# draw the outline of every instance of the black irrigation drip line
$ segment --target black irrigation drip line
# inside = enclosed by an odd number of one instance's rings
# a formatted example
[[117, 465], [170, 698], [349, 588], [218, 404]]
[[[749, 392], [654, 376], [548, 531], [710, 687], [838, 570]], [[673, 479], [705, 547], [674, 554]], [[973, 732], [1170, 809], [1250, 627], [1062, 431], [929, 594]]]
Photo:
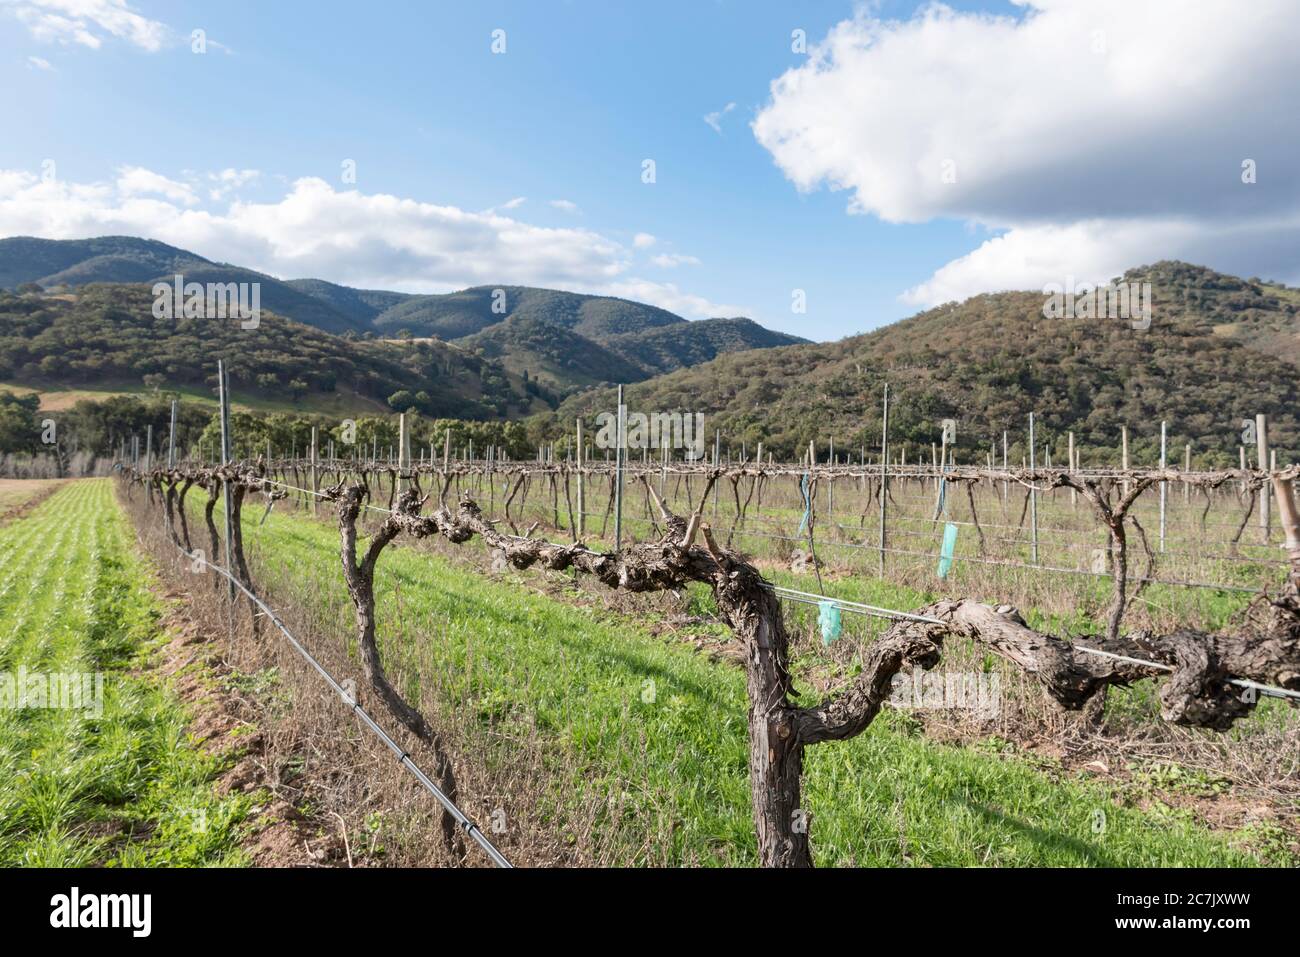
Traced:
[[[398, 758], [399, 763], [410, 772], [423, 787], [432, 794], [469, 837], [479, 844], [499, 868], [514, 868], [511, 864], [474, 823], [436, 785], [401, 746], [390, 737], [333, 676], [291, 633], [272, 609], [225, 568], [202, 557], [198, 560], [223, 576], [261, 609], [262, 613], [278, 628], [291, 645], [340, 697], [362, 721]], [[195, 558], [178, 544], [178, 549], [189, 558]]]

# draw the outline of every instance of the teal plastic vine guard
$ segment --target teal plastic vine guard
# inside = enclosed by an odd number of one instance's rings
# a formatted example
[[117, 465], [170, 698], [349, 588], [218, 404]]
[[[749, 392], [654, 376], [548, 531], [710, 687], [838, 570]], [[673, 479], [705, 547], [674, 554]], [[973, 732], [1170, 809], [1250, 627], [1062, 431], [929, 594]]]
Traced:
[[821, 631], [823, 643], [828, 645], [840, 636], [842, 624], [840, 607], [831, 601], [821, 601], [819, 605], [818, 621]]
[[958, 525], [948, 521], [945, 525], [937, 574], [940, 579], [946, 579], [953, 563], [958, 530]]
[[798, 534], [802, 535], [807, 528], [811, 515], [811, 501], [809, 491], [809, 476], [806, 472], [801, 479], [800, 489], [805, 508], [799, 528]]

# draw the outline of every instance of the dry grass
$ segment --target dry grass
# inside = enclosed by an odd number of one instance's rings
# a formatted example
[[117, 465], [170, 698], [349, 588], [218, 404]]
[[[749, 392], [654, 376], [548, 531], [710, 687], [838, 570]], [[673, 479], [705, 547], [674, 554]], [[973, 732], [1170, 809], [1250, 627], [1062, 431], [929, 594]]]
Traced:
[[68, 480], [48, 479], [0, 479], [0, 525], [11, 521], [33, 508]]

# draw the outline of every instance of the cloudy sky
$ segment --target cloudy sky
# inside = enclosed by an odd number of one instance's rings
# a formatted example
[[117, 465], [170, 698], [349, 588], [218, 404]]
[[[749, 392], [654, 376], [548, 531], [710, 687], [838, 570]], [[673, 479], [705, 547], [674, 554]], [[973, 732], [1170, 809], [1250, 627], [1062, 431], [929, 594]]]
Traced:
[[869, 329], [933, 304], [993, 290], [1108, 278], [1138, 264], [1176, 257], [1236, 273], [1300, 283], [1300, 123], [1300, 5], [1291, 0], [1027, 0], [1021, 3], [667, 2], [648, 7], [586, 0], [484, 3], [207, 3], [147, 0], [0, 0], [0, 236], [142, 235], [287, 278], [313, 276], [368, 287], [437, 292], [477, 284], [532, 284], [640, 298], [692, 317], [747, 314], [773, 327], [822, 340]]

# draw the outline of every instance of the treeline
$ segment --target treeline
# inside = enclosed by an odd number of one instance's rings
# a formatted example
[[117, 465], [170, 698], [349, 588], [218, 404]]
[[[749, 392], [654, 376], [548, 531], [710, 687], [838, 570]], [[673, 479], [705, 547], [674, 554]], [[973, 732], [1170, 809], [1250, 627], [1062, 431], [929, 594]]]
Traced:
[[[231, 414], [232, 452], [236, 458], [251, 459], [270, 453], [274, 458], [306, 457], [310, 451], [313, 426], [317, 431], [318, 454], [323, 460], [332, 448], [336, 458], [378, 459], [384, 461], [397, 456], [400, 419], [398, 415], [346, 418], [324, 415], [265, 414], [238, 411]], [[485, 422], [409, 415], [409, 425], [412, 460], [441, 456], [449, 435], [452, 451], [457, 457], [472, 446], [476, 457], [485, 455], [489, 447], [503, 450], [508, 459], [523, 459], [535, 457], [538, 445], [547, 440], [543, 420]], [[193, 458], [214, 462], [220, 447], [220, 422], [215, 413], [187, 451]]]
[[[80, 400], [64, 411], [39, 411], [39, 397], [0, 390], [0, 454], [34, 457], [49, 456], [68, 460], [77, 455], [106, 458], [131, 454], [137, 442], [140, 456], [148, 455], [150, 434], [155, 460], [168, 452], [172, 402], [177, 396], [161, 392], [147, 397], [119, 396], [98, 401]], [[312, 428], [316, 427], [320, 454], [324, 457], [332, 440], [337, 456], [384, 456], [398, 445], [398, 414], [343, 418], [330, 415], [233, 411], [230, 418], [234, 457], [252, 459], [270, 450], [275, 457], [305, 456], [310, 448]], [[531, 458], [539, 445], [549, 439], [545, 421], [536, 417], [527, 421], [482, 421], [412, 415], [409, 422], [414, 457], [432, 444], [440, 456], [448, 433], [456, 453], [472, 444], [478, 455], [492, 445], [514, 459]], [[177, 404], [176, 448], [178, 456], [214, 462], [220, 451], [220, 421], [215, 406], [180, 399]]]

